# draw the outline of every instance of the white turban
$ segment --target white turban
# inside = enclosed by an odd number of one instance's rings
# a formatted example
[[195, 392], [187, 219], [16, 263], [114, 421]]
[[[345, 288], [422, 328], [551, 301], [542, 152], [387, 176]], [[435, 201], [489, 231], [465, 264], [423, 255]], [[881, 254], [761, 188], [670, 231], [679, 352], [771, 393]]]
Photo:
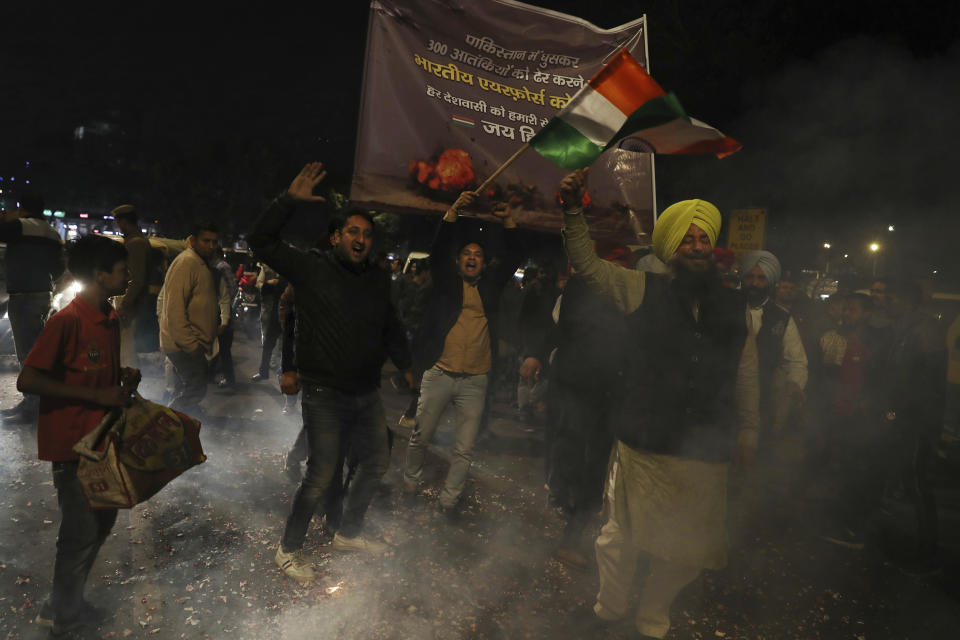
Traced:
[[771, 285], [775, 285], [779, 282], [781, 275], [781, 265], [778, 259], [772, 253], [763, 250], [759, 250], [748, 253], [743, 259], [741, 265], [743, 274], [748, 272], [755, 266], [759, 265], [761, 270]]

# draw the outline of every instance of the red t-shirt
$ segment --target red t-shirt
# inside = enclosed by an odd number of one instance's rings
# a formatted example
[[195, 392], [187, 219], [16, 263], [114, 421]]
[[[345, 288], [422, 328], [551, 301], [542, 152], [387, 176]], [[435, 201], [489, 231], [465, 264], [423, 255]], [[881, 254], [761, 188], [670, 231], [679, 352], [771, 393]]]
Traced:
[[[23, 364], [36, 368], [67, 384], [92, 387], [118, 386], [120, 378], [119, 350], [120, 346], [120, 329], [118, 317], [112, 309], [108, 316], [78, 295], [71, 303], [50, 318]], [[96, 427], [107, 410], [102, 406], [60, 398], [41, 396], [38, 423], [38, 456], [40, 460], [57, 461], [75, 460], [79, 457], [72, 449], [73, 445]]]

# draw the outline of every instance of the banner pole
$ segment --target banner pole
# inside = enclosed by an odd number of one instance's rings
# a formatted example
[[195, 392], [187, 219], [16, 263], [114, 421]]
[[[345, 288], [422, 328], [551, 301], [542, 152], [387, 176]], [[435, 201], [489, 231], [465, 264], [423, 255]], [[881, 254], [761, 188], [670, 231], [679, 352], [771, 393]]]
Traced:
[[474, 191], [479, 195], [506, 169], [524, 152], [529, 148], [529, 143], [525, 143], [492, 174], [478, 187]]

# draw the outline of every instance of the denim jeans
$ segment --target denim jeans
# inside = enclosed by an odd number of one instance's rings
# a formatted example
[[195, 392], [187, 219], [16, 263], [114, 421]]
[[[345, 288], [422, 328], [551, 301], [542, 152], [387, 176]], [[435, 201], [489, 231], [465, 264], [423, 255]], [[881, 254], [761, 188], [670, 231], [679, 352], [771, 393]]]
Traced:
[[303, 480], [294, 498], [292, 510], [287, 521], [282, 541], [283, 551], [290, 552], [302, 547], [312, 517], [321, 505], [326, 508], [330, 491], [336, 491], [343, 469], [343, 452], [348, 451], [357, 464], [346, 498], [339, 533], [346, 537], [354, 537], [359, 534], [366, 511], [389, 465], [390, 458], [385, 414], [378, 390], [355, 394], [308, 384], [303, 385], [302, 409], [305, 429], [310, 452]]
[[472, 448], [476, 439], [484, 409], [487, 384], [487, 374], [451, 374], [435, 366], [423, 374], [417, 413], [417, 422], [409, 441], [404, 469], [404, 481], [407, 486], [415, 486], [421, 481], [426, 445], [431, 440], [446, 406], [452, 402], [458, 413], [456, 435], [449, 471], [440, 494], [440, 505], [448, 508], [455, 505], [463, 491], [472, 458]]
[[200, 403], [206, 394], [208, 365], [206, 357], [202, 352], [197, 355], [190, 355], [180, 351], [166, 354], [173, 366], [174, 374], [173, 396], [171, 400], [170, 407], [193, 417], [200, 416]]
[[52, 462], [53, 480], [56, 488], [61, 516], [61, 522], [58, 534], [51, 603], [56, 620], [65, 621], [74, 618], [80, 611], [83, 600], [83, 591], [86, 580], [100, 548], [108, 536], [117, 518], [117, 509], [89, 510], [82, 493], [80, 483], [77, 479], [78, 461]]

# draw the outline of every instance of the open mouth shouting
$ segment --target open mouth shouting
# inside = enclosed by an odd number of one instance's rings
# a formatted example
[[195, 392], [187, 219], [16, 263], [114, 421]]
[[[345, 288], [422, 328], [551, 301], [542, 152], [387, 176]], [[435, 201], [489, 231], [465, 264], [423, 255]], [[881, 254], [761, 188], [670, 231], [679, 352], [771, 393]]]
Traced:
[[361, 242], [353, 242], [350, 248], [350, 256], [353, 261], [358, 262], [362, 261], [366, 255], [366, 245]]

